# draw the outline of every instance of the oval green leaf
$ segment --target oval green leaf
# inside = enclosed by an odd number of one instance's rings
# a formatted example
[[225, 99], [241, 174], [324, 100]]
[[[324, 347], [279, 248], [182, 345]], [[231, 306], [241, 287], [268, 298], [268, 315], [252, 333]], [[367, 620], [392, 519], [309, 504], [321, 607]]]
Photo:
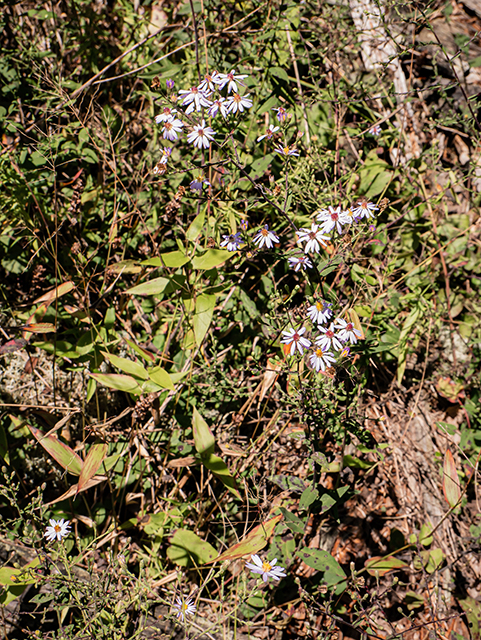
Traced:
[[135, 394], [139, 394], [143, 391], [135, 379], [128, 375], [122, 374], [111, 374], [91, 373], [90, 376], [103, 385], [113, 389]]
[[165, 289], [170, 282], [169, 278], [159, 277], [144, 283], [135, 286], [125, 291], [125, 293], [136, 295], [157, 295], [163, 293]]
[[198, 256], [194, 257], [192, 263], [194, 269], [204, 269], [206, 270], [214, 268], [221, 265], [228, 259], [235, 255], [235, 252], [230, 252], [225, 250], [213, 249], [208, 249], [202, 256]]

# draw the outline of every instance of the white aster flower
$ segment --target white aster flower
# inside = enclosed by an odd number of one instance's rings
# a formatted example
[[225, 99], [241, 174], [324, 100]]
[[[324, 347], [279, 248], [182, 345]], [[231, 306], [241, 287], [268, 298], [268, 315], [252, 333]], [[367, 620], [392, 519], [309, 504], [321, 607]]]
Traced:
[[253, 239], [254, 243], [260, 247], [261, 249], [265, 244], [268, 249], [272, 248], [273, 244], [279, 242], [279, 239], [277, 235], [268, 229], [267, 223], [263, 228], [259, 230]]
[[305, 254], [301, 256], [291, 256], [288, 258], [289, 266], [295, 270], [295, 271], [299, 271], [301, 268], [305, 271], [307, 267], [313, 268], [312, 262], [310, 260]]
[[334, 324], [335, 328], [340, 329], [339, 334], [339, 338], [345, 342], [350, 341], [351, 345], [357, 343], [358, 338], [362, 338], [362, 332], [355, 328], [354, 324], [350, 322], [349, 323], [344, 320], [340, 318], [337, 318]]
[[177, 596], [176, 601], [173, 606], [177, 611], [176, 615], [183, 623], [186, 616], [192, 615], [196, 612], [196, 608], [191, 598], [186, 599], [180, 598], [182, 597]]
[[374, 125], [370, 128], [368, 133], [374, 136], [379, 136], [381, 132], [381, 128], [380, 125], [376, 124], [377, 125]]
[[284, 146], [280, 144], [276, 147], [275, 147], [274, 151], [285, 157], [294, 156], [299, 156], [299, 152], [298, 151], [293, 145], [291, 146], [288, 145]]
[[332, 347], [337, 351], [342, 349], [343, 345], [341, 341], [340, 335], [336, 334], [335, 327], [332, 322], [327, 328], [318, 325], [318, 328], [321, 333], [322, 334], [315, 339], [315, 344], [319, 346], [326, 351]]
[[173, 118], [175, 114], [177, 111], [176, 109], [172, 109], [168, 107], [164, 107], [163, 112], [155, 117], [155, 122], [159, 124], [159, 123], [167, 121]]
[[218, 72], [213, 70], [212, 74], [205, 74], [204, 79], [197, 87], [199, 91], [204, 92], [213, 92], [217, 87], [219, 76]]
[[321, 224], [322, 232], [328, 233], [335, 228], [340, 233], [342, 233], [342, 225], [347, 224], [352, 222], [352, 216], [346, 211], [342, 211], [340, 205], [336, 208], [329, 206], [328, 209], [324, 209], [317, 215], [317, 219]]
[[271, 110], [275, 110], [277, 113], [276, 117], [280, 123], [284, 123], [286, 120], [288, 115], [286, 109], [282, 107], [277, 107], [279, 108], [274, 108]]
[[310, 306], [307, 310], [307, 314], [311, 321], [320, 324], [326, 323], [333, 314], [331, 307], [332, 307], [332, 304], [325, 301], [317, 301], [314, 305]]
[[273, 138], [274, 134], [275, 133], [280, 130], [280, 126], [275, 126], [272, 124], [270, 124], [265, 134], [260, 136], [257, 138], [257, 142], [259, 142], [266, 138], [270, 140], [271, 139]]
[[227, 74], [219, 73], [216, 81], [219, 86], [219, 89], [223, 89], [226, 84], [227, 86], [227, 92], [231, 94], [231, 91], [238, 93], [237, 83], [242, 86], [246, 85], [241, 81], [249, 76], [247, 75], [236, 75], [236, 71], [234, 70]]
[[197, 111], [201, 111], [202, 107], [208, 107], [212, 104], [209, 99], [209, 94], [207, 94], [202, 91], [197, 87], [193, 87], [189, 90], [180, 90], [179, 95], [182, 99], [182, 106], [189, 105], [185, 112], [188, 115], [194, 111], [194, 108]]
[[206, 126], [205, 121], [203, 119], [201, 125], [194, 126], [192, 131], [187, 137], [188, 142], [193, 144], [200, 149], [203, 147], [207, 149], [210, 145], [210, 141], [213, 140], [213, 136], [217, 133], [210, 127]]
[[262, 561], [259, 556], [255, 554], [251, 556], [252, 563], [246, 563], [245, 566], [253, 572], [261, 575], [264, 582], [268, 582], [269, 577], [278, 582], [281, 578], [286, 577], [285, 569], [276, 565], [277, 560], [276, 558], [270, 562], [266, 560]]
[[310, 252], [319, 253], [320, 249], [320, 245], [326, 246], [327, 245], [326, 241], [330, 239], [327, 235], [323, 235], [321, 230], [317, 224], [313, 223], [311, 225], [311, 230], [301, 228], [298, 233], [298, 241], [302, 243], [305, 242], [306, 244], [304, 248], [304, 251], [306, 254]]
[[313, 354], [309, 358], [311, 366], [315, 369], [318, 374], [321, 369], [323, 371], [332, 366], [330, 365], [336, 361], [336, 359], [333, 353], [319, 347], [315, 349]]
[[228, 98], [227, 103], [229, 113], [233, 113], [242, 112], [246, 109], [252, 108], [252, 100], [249, 99], [249, 94], [242, 96], [235, 92]]
[[56, 539], [60, 541], [70, 533], [70, 524], [68, 520], [64, 521], [64, 519], [58, 520], [50, 519], [49, 521], [50, 525], [46, 529], [44, 536], [48, 541], [52, 541]]
[[214, 100], [208, 110], [208, 116], [215, 117], [219, 111], [224, 118], [227, 118], [229, 105], [227, 100], [222, 97], [217, 98], [219, 99]]
[[193, 191], [202, 191], [203, 185], [210, 186], [210, 183], [203, 172], [199, 172], [190, 183], [190, 189]]
[[303, 327], [298, 330], [292, 329], [282, 331], [283, 338], [281, 339], [281, 343], [286, 344], [290, 346], [290, 350], [289, 355], [295, 355], [296, 348], [302, 356], [304, 349], [308, 349], [311, 345], [311, 341], [306, 338], [302, 337], [307, 328]]
[[172, 152], [172, 147], [166, 147], [162, 149], [162, 156], [160, 160], [158, 161], [162, 164], [167, 164], [169, 158]]
[[237, 232], [236, 234], [227, 235], [223, 235], [223, 240], [220, 244], [220, 247], [225, 247], [229, 251], [234, 251], [238, 250], [241, 244], [243, 244], [243, 240], [241, 238], [241, 233]]
[[351, 211], [353, 216], [362, 218], [365, 217], [368, 219], [371, 217], [374, 219], [375, 218], [374, 211], [377, 211], [379, 208], [371, 202], [367, 202], [366, 199], [358, 201], [356, 208], [352, 208]]
[[182, 121], [171, 116], [170, 119], [163, 122], [163, 138], [172, 141], [178, 140], [178, 134], [182, 132], [182, 129], [184, 125]]

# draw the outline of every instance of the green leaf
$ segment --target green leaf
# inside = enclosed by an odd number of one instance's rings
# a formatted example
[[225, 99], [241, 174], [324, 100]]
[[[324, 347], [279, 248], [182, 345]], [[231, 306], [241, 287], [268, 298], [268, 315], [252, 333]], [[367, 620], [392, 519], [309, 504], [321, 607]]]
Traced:
[[106, 457], [108, 450], [108, 445], [105, 443], [96, 443], [91, 446], [83, 464], [82, 470], [78, 482], [78, 492], [82, 491], [87, 483], [96, 473]]
[[207, 542], [203, 540], [193, 532], [186, 529], [178, 529], [170, 540], [170, 545], [167, 549], [167, 555], [171, 561], [180, 566], [187, 566], [194, 563], [195, 566], [202, 565], [208, 562], [212, 562], [217, 553], [214, 547]]
[[431, 574], [438, 569], [445, 560], [445, 556], [441, 549], [437, 548], [434, 549], [421, 551], [420, 555], [415, 557], [413, 564], [414, 568], [419, 571], [424, 568], [427, 573]]
[[269, 67], [268, 70], [270, 74], [271, 75], [287, 82], [289, 82], [289, 78], [286, 71], [283, 68], [279, 67]]
[[304, 548], [295, 553], [301, 560], [310, 567], [315, 569], [323, 573], [323, 580], [328, 587], [333, 587], [336, 595], [340, 594], [345, 590], [347, 585], [346, 580], [346, 575], [342, 568], [332, 555], [323, 549], [316, 549]]
[[224, 485], [230, 492], [234, 494], [237, 498], [242, 499], [240, 494], [237, 488], [235, 480], [224, 461], [219, 457], [211, 453], [208, 457], [202, 457], [202, 461], [205, 467], [211, 471]]
[[349, 455], [345, 455], [343, 458], [343, 467], [347, 467], [360, 469], [364, 469], [364, 470], [372, 468], [376, 463], [372, 462], [365, 461], [353, 456]]
[[28, 585], [36, 583], [36, 578], [28, 569], [35, 569], [40, 563], [40, 559], [36, 558], [21, 569], [5, 566], [0, 569], [0, 585], [6, 587], [0, 595], [0, 606], [5, 607], [24, 592]]
[[280, 507], [280, 511], [281, 511], [284, 517], [284, 522], [289, 529], [294, 533], [304, 533], [305, 527], [305, 522], [293, 513], [282, 507]]
[[443, 491], [446, 499], [450, 507], [454, 507], [458, 504], [461, 497], [461, 491], [455, 461], [449, 449], [447, 449], [445, 455], [443, 469]]
[[373, 557], [365, 562], [365, 566], [368, 572], [371, 576], [377, 576], [381, 577], [393, 570], [404, 568], [408, 566], [405, 562], [392, 556], [388, 556], [386, 557]]
[[235, 252], [230, 252], [226, 250], [216, 249], [208, 249], [203, 255], [194, 257], [192, 261], [193, 267], [195, 269], [199, 269], [208, 270], [221, 265], [227, 260], [235, 255]]
[[147, 522], [143, 522], [143, 530], [147, 535], [158, 536], [162, 537], [164, 532], [165, 525], [167, 521], [167, 513], [164, 512], [160, 513], [147, 515], [148, 519]]
[[201, 232], [204, 225], [205, 219], [205, 209], [199, 213], [193, 221], [189, 227], [186, 233], [186, 237], [189, 241], [194, 242]]
[[202, 458], [207, 458], [214, 453], [215, 439], [213, 434], [206, 422], [194, 406], [193, 413], [193, 417], [192, 426], [196, 451], [200, 454]]
[[83, 462], [79, 455], [66, 444], [62, 442], [54, 435], [44, 435], [41, 430], [33, 426], [27, 424], [30, 431], [35, 438], [39, 443], [47, 452], [53, 458], [65, 469], [71, 474], [79, 476], [82, 470]]
[[126, 374], [111, 374], [91, 373], [90, 376], [103, 385], [113, 389], [135, 394], [140, 395], [142, 391], [141, 387], [138, 384], [137, 380]]
[[237, 543], [227, 550], [215, 558], [215, 562], [219, 561], [232, 560], [238, 559], [244, 556], [248, 556], [256, 553], [262, 549], [267, 545], [269, 539], [273, 533], [276, 525], [281, 521], [283, 515], [278, 515], [265, 522], [258, 525], [251, 530], [244, 539]]
[[142, 272], [142, 267], [134, 260], [122, 260], [124, 261], [116, 262], [108, 266], [108, 271], [112, 273], [119, 274], [134, 274]]
[[10, 464], [10, 459], [8, 449], [8, 444], [6, 435], [4, 427], [0, 424], [0, 457], [8, 464]]
[[175, 387], [172, 379], [168, 372], [164, 369], [160, 367], [156, 367], [148, 370], [149, 379], [154, 382], [160, 387], [164, 389], [168, 389], [173, 390]]
[[413, 611], [411, 610], [424, 606], [424, 598], [412, 591], [408, 591], [405, 595], [404, 600], [409, 611]]
[[303, 492], [300, 499], [299, 504], [299, 509], [304, 510], [309, 509], [310, 505], [314, 503], [318, 499], [319, 495], [319, 491], [309, 486]]
[[125, 291], [125, 293], [136, 295], [157, 295], [163, 293], [170, 281], [168, 278], [160, 277], [135, 286]]
[[168, 253], [161, 254], [162, 261], [166, 267], [172, 268], [176, 268], [180, 267], [189, 262], [190, 258], [180, 251], [176, 251]]
[[419, 535], [419, 541], [423, 546], [427, 547], [431, 545], [433, 541], [432, 531], [433, 531], [432, 525], [430, 523], [426, 523], [421, 526], [421, 529]]
[[146, 369], [141, 364], [125, 358], [122, 358], [107, 352], [101, 351], [104, 356], [111, 364], [120, 369], [125, 373], [130, 374], [141, 379], [145, 380], [149, 378], [149, 375]]
[[192, 322], [193, 322], [193, 326], [194, 334], [197, 346], [201, 346], [204, 338], [211, 323], [213, 315], [216, 299], [216, 295], [202, 294], [197, 297], [195, 304], [195, 310]]

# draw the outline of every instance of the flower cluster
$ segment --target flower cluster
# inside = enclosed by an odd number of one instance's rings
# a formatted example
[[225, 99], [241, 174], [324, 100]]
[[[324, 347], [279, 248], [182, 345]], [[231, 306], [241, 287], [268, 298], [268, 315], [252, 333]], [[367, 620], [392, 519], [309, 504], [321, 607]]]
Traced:
[[338, 352], [341, 358], [349, 355], [350, 351], [348, 343], [355, 344], [362, 335], [361, 331], [355, 327], [352, 322], [347, 322], [341, 318], [337, 318], [331, 321], [333, 315], [332, 304], [325, 301], [318, 301], [307, 309], [307, 315], [319, 333], [312, 341], [304, 335], [307, 328], [303, 326], [297, 329], [289, 329], [282, 331], [281, 343], [286, 345], [287, 354], [292, 356], [297, 352], [301, 355], [312, 348], [309, 358], [310, 364], [318, 373], [331, 367], [336, 361], [336, 357], [333, 351]]
[[[225, 119], [230, 115], [241, 113], [252, 107], [252, 101], [249, 93], [242, 95], [240, 87], [245, 87], [244, 79], [249, 77], [234, 70], [228, 73], [219, 73], [215, 71], [211, 73], [207, 73], [198, 86], [179, 90], [177, 100], [179, 106], [184, 112], [166, 105], [160, 114], [155, 117], [155, 122], [162, 125], [162, 134], [164, 139], [174, 142], [179, 139], [187, 125], [183, 118], [189, 115], [189, 121], [199, 113], [201, 114], [201, 119], [190, 127], [190, 131], [187, 136], [187, 141], [199, 149], [208, 149], [217, 132], [204, 121], [206, 116], [214, 118], [219, 114]], [[169, 89], [173, 88], [173, 82], [167, 85]], [[227, 95], [220, 94], [225, 87]]]

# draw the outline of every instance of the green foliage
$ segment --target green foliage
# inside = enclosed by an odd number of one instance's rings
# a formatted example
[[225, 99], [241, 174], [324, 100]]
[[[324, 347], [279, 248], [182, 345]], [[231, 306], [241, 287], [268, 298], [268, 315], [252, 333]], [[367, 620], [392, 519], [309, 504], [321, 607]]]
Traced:
[[[407, 95], [398, 96], [390, 62], [371, 71], [362, 64], [364, 49], [349, 3], [203, 3], [54, 2], [45, 7], [24, 0], [7, 2], [0, 18], [2, 49], [0, 64], [0, 266], [3, 280], [0, 325], [5, 339], [0, 348], [0, 456], [4, 481], [0, 486], [0, 534], [7, 550], [0, 568], [0, 604], [26, 603], [30, 618], [12, 622], [29, 636], [121, 638], [174, 633], [176, 596], [190, 594], [205, 618], [218, 621], [207, 633], [254, 633], [259, 623], [293, 637], [329, 637], [350, 625], [357, 634], [389, 634], [377, 622], [388, 621], [394, 639], [398, 614], [384, 611], [383, 584], [417, 629], [423, 620], [426, 596], [408, 589], [422, 577], [426, 583], [457, 562], [443, 550], [436, 527], [413, 516], [385, 532], [384, 506], [372, 505], [369, 545], [356, 546], [363, 516], [355, 501], [366, 496], [397, 454], [383, 421], [395, 402], [416, 411], [428, 390], [436, 407], [436, 450], [429, 462], [460, 530], [479, 538], [479, 525], [467, 528], [481, 446], [480, 284], [478, 99], [467, 76], [479, 65], [469, 35], [454, 33], [457, 50], [446, 59], [429, 18], [453, 20], [452, 6], [383, 3], [382, 23], [409, 73]], [[202, 151], [185, 141], [199, 114], [185, 114], [178, 91], [196, 86], [212, 70], [247, 75], [238, 91], [251, 97], [253, 107], [225, 118], [202, 115], [216, 131], [215, 142]], [[340, 349], [334, 366], [316, 373], [311, 350], [292, 356], [281, 340], [284, 330], [308, 325], [311, 342], [320, 337], [306, 309], [323, 299], [362, 335], [349, 354]], [[332, 206], [352, 213], [364, 197], [378, 206], [376, 213], [331, 234], [320, 254], [310, 253], [314, 268], [293, 270], [287, 260], [304, 255], [299, 229], [309, 229], [320, 210]], [[255, 554], [286, 569], [286, 579], [265, 583], [241, 564]], [[165, 107], [176, 108], [185, 125], [183, 138], [170, 142], [155, 118]], [[72, 534], [51, 544], [43, 537], [47, 521], [62, 518], [72, 522]], [[460, 592], [459, 602], [475, 633], [480, 617], [476, 601]], [[258, 232], [267, 226], [280, 240], [260, 248]], [[223, 241], [241, 230], [243, 242], [230, 252]], [[463, 85], [455, 73], [458, 57], [467, 63]], [[205, 178], [201, 191], [190, 188], [201, 172]], [[272, 123], [280, 130], [258, 141]], [[382, 127], [378, 137], [369, 131], [376, 122]]]

